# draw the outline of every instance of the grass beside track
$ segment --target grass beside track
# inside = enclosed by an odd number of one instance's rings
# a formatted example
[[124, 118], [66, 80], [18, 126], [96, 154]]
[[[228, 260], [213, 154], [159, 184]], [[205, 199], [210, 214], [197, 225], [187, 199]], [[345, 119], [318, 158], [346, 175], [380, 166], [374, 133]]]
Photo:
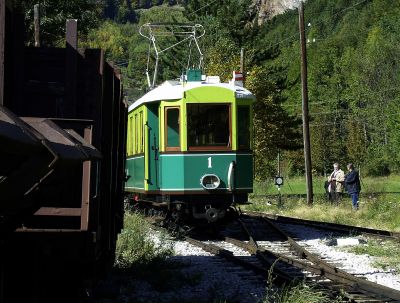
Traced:
[[263, 303], [336, 303], [343, 302], [341, 295], [334, 299], [328, 295], [327, 291], [319, 289], [311, 285], [304, 283], [300, 283], [287, 286], [282, 289], [277, 290], [268, 286], [266, 298], [264, 299]]
[[[282, 195], [280, 203], [277, 196], [259, 196], [253, 195], [249, 197], [252, 204], [242, 207], [242, 209], [247, 210], [257, 211], [319, 221], [359, 226], [387, 230], [396, 232], [400, 232], [400, 194], [388, 193], [382, 193], [378, 195], [366, 194], [360, 197], [360, 206], [358, 211], [352, 211], [351, 200], [346, 193], [338, 206], [333, 205], [324, 198], [315, 198], [311, 207], [307, 205], [305, 198], [290, 197], [286, 195]], [[379, 268], [390, 269], [400, 272], [400, 249], [398, 242], [378, 240], [369, 240], [366, 245], [360, 245], [349, 249], [349, 251], [358, 254], [366, 254], [377, 257], [373, 265]], [[388, 184], [388, 189], [393, 190], [394, 186]], [[376, 186], [380, 186], [381, 182], [376, 182]]]
[[[379, 193], [399, 193], [400, 198], [400, 175], [392, 175], [387, 177], [369, 177], [361, 178], [362, 194]], [[306, 182], [304, 177], [293, 177], [289, 178], [284, 178], [284, 184], [281, 188], [281, 193], [288, 195], [300, 195], [306, 193]], [[278, 193], [278, 191], [272, 179], [264, 182], [254, 182], [254, 195], [274, 195]], [[325, 194], [324, 184], [327, 178], [314, 176], [313, 179], [313, 190], [314, 194], [321, 195]]]
[[[358, 211], [353, 211], [351, 205], [351, 200], [348, 194], [344, 193], [342, 200], [338, 207], [329, 203], [323, 193], [323, 186], [322, 179], [318, 181], [314, 179], [314, 202], [311, 207], [307, 205], [305, 195], [305, 188], [304, 181], [297, 180], [285, 185], [281, 189], [282, 194], [280, 201], [277, 189], [273, 186], [265, 187], [260, 183], [255, 184], [255, 193], [249, 196], [249, 201], [253, 204], [242, 207], [246, 210], [261, 211], [276, 214], [291, 216], [306, 219], [367, 227], [399, 232], [400, 228], [400, 176], [393, 176], [389, 178], [383, 178], [365, 179], [363, 188], [360, 197], [360, 207]], [[321, 182], [320, 186], [315, 186], [316, 182]], [[275, 192], [270, 188], [274, 188]]]
[[365, 198], [360, 198], [360, 206], [358, 211], [352, 211], [351, 201], [349, 197], [344, 197], [339, 206], [335, 206], [323, 199], [315, 200], [312, 206], [308, 206], [305, 199], [291, 198], [283, 196], [280, 205], [277, 197], [273, 198], [269, 197], [250, 197], [251, 204], [241, 208], [247, 210], [258, 211], [287, 216], [291, 216], [305, 219], [351, 225], [380, 229], [398, 232], [400, 231], [400, 204], [398, 195], [386, 194], [377, 197]]
[[400, 247], [398, 242], [394, 241], [387, 241], [381, 240], [371, 239], [364, 245], [360, 245], [352, 247], [347, 248], [344, 250], [357, 254], [367, 254], [375, 257], [375, 261], [373, 263], [374, 266], [386, 270], [393, 270], [399, 273], [400, 271]]

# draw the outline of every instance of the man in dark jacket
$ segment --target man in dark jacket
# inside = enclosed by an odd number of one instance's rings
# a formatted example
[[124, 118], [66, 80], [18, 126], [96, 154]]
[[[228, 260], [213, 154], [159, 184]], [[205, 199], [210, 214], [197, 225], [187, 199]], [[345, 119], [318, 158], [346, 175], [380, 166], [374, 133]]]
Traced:
[[346, 176], [345, 179], [345, 186], [346, 190], [350, 195], [352, 199], [352, 205], [354, 210], [358, 210], [358, 201], [359, 193], [361, 189], [360, 181], [358, 172], [354, 169], [354, 167], [352, 163], [347, 164], [347, 168], [349, 172]]

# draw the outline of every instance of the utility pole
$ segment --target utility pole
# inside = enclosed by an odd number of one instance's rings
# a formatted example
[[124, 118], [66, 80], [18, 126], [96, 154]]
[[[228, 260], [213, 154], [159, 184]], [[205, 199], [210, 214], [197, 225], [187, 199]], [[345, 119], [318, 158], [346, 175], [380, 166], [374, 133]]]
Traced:
[[35, 47], [40, 47], [40, 4], [35, 4], [34, 7], [34, 29], [35, 35], [34, 33], [35, 43]]
[[77, 106], [77, 85], [78, 63], [78, 33], [77, 29], [78, 23], [77, 19], [66, 19], [66, 53], [65, 86], [65, 98], [66, 102], [62, 109], [63, 113], [63, 117], [71, 118], [76, 116]]
[[280, 160], [280, 149], [278, 149], [277, 162], [277, 175], [280, 176], [281, 176]]
[[313, 203], [313, 196], [311, 164], [311, 156], [310, 139], [309, 124], [308, 101], [307, 73], [307, 65], [306, 42], [304, 20], [304, 10], [303, 1], [300, 1], [299, 10], [299, 26], [300, 34], [301, 56], [301, 74], [302, 96], [302, 108], [303, 130], [304, 149], [305, 165], [306, 176], [307, 196], [307, 202], [310, 207]]

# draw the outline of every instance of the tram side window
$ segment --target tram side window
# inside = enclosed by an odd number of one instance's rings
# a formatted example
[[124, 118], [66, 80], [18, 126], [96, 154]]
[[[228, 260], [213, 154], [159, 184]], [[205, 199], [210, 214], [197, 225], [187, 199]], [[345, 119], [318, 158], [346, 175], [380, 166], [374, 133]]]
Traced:
[[180, 122], [179, 113], [180, 112], [179, 108], [175, 107], [170, 107], [172, 108], [166, 108], [165, 111], [165, 119], [166, 123], [165, 128], [166, 150], [180, 150], [179, 126]]
[[249, 149], [250, 147], [250, 111], [249, 106], [238, 106], [238, 143], [239, 149]]
[[231, 134], [230, 127], [230, 104], [187, 104], [188, 120], [188, 147], [193, 150], [198, 149], [216, 149], [221, 150], [226, 149], [226, 150], [230, 149], [231, 144], [230, 135]]
[[144, 153], [144, 134], [143, 115], [143, 111], [140, 111], [134, 115], [134, 119], [133, 126], [134, 124], [133, 139], [133, 145], [132, 149], [134, 154], [137, 154]]

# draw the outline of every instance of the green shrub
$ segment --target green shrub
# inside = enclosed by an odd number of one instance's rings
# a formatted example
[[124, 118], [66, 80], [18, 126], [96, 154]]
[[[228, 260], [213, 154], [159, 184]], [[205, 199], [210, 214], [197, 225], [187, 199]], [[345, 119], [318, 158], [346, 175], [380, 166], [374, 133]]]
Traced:
[[387, 160], [383, 158], [379, 158], [373, 157], [368, 163], [367, 161], [366, 167], [367, 175], [375, 177], [380, 176], [387, 176], [391, 173], [389, 165], [388, 160]]
[[315, 286], [308, 284], [303, 281], [291, 284], [282, 288], [278, 288], [274, 287], [269, 283], [266, 290], [266, 296], [263, 301], [263, 303], [329, 303], [342, 302], [340, 294], [337, 298], [332, 298], [327, 291], [325, 291]]
[[136, 213], [125, 213], [124, 228], [118, 238], [116, 250], [116, 255], [115, 266], [118, 268], [128, 268], [133, 265], [146, 264], [158, 260], [162, 260], [171, 255], [173, 251], [172, 246], [172, 242], [167, 239], [167, 235], [162, 233], [157, 233], [157, 236], [154, 236], [155, 232], [151, 228], [150, 224], [140, 215]]
[[273, 269], [277, 261], [274, 262], [269, 270], [268, 275], [267, 281], [266, 294], [263, 303], [337, 303], [342, 302], [342, 297], [340, 293], [336, 298], [332, 298], [328, 292], [323, 290], [316, 285], [313, 285], [304, 281], [295, 281], [289, 285], [285, 285], [281, 288], [277, 288], [274, 284], [274, 280]]

